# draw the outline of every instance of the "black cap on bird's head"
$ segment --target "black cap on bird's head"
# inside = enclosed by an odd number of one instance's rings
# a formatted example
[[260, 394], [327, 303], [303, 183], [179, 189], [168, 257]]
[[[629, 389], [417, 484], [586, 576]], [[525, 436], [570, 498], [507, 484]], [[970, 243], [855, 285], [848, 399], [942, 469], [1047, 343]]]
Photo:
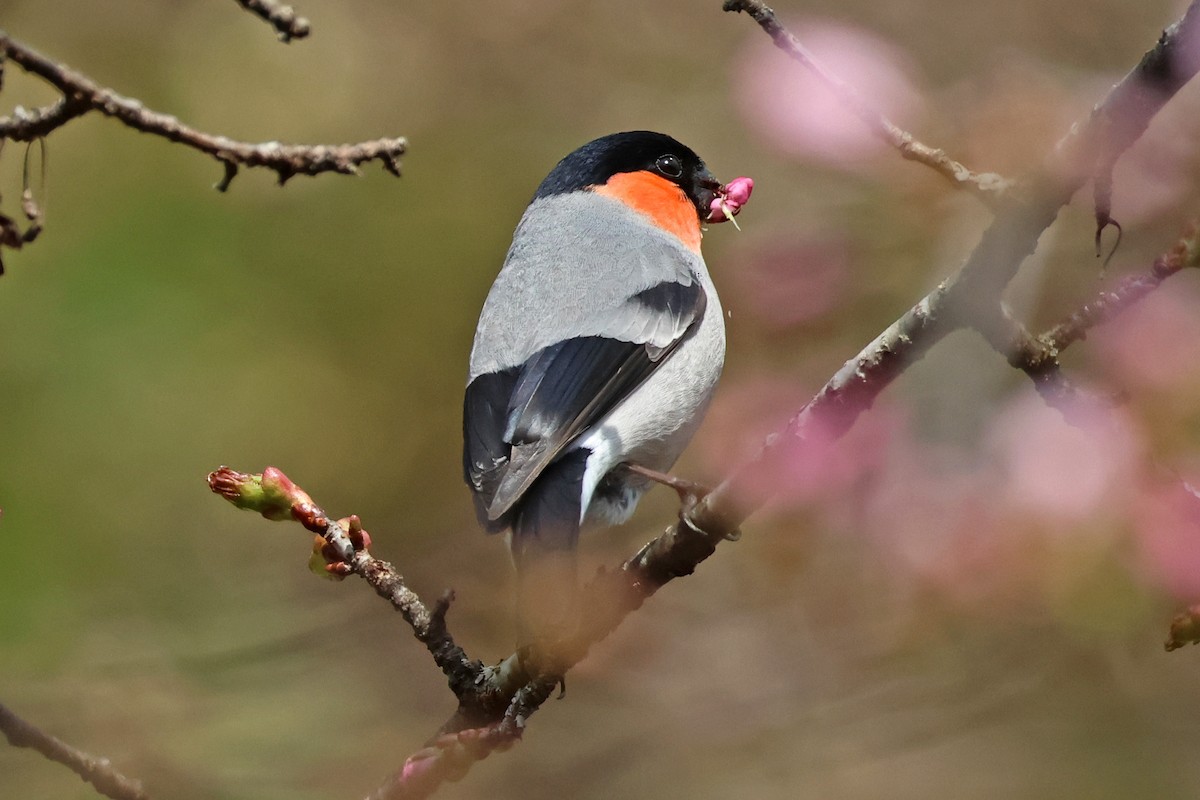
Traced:
[[679, 186], [695, 206], [699, 217], [707, 221], [714, 200], [719, 197], [721, 185], [696, 153], [670, 136], [650, 131], [632, 131], [607, 135], [585, 144], [562, 159], [542, 182], [535, 195], [537, 199], [603, 185], [615, 175], [642, 171], [649, 172]]

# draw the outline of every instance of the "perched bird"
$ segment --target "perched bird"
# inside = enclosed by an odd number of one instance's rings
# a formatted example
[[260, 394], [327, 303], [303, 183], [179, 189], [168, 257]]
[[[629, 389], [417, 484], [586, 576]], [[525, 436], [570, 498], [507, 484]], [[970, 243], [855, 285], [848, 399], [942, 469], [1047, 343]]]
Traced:
[[753, 183], [745, 177], [723, 186], [692, 150], [665, 134], [634, 130], [590, 141], [561, 160], [540, 185], [516, 229], [507, 257], [482, 309], [472, 349], [464, 406], [464, 470], [480, 521], [489, 532], [511, 531], [510, 546], [518, 574], [518, 613], [522, 639], [553, 639], [567, 634], [574, 619], [575, 549], [581, 526], [627, 521], [651, 481], [627, 468], [631, 464], [661, 473], [671, 467], [697, 428], [723, 366], [725, 343], [723, 311], [700, 251], [701, 224], [731, 220], [748, 198]]

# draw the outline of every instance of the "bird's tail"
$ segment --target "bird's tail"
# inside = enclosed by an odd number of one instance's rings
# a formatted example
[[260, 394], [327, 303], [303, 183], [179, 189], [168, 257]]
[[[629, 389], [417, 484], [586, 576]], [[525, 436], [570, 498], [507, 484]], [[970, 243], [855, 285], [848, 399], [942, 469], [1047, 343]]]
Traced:
[[522, 498], [513, 519], [510, 546], [517, 573], [518, 650], [535, 645], [546, 654], [552, 654], [576, 632], [579, 613], [577, 575], [577, 544], [580, 526], [583, 478], [588, 450], [570, 452], [543, 472]]

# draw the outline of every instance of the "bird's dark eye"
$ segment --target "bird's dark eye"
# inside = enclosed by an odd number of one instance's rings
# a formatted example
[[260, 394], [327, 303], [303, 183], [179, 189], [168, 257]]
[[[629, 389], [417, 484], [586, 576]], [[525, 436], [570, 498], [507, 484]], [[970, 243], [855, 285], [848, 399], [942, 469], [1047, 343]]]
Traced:
[[670, 154], [666, 154], [659, 157], [656, 161], [656, 169], [662, 174], [672, 178], [677, 178], [682, 175], [683, 167], [681, 162], [678, 157]]

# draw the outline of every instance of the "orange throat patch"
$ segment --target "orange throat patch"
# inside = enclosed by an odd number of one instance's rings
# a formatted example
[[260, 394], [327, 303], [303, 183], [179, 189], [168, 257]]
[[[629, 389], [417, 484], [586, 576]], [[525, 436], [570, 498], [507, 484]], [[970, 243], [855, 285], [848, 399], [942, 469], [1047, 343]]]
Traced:
[[595, 192], [618, 200], [646, 217], [656, 226], [674, 235], [687, 247], [695, 252], [700, 253], [701, 232], [699, 218], [695, 207], [681, 188], [667, 180], [648, 171], [638, 171], [630, 173], [619, 173], [610, 178], [605, 184], [595, 187]]

